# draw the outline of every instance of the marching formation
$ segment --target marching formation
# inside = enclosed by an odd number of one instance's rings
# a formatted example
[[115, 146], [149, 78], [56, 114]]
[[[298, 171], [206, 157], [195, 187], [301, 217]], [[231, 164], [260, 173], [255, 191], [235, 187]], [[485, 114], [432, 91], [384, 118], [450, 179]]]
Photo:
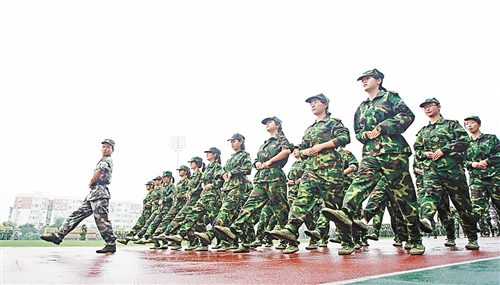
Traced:
[[[305, 234], [310, 237], [308, 250], [326, 247], [330, 241], [342, 244], [337, 254], [347, 255], [368, 244], [367, 239], [378, 240], [381, 221], [386, 206], [390, 214], [392, 228], [396, 235], [394, 245], [403, 246], [412, 255], [422, 255], [426, 251], [422, 241], [422, 232], [431, 233], [435, 230], [437, 214], [446, 231], [447, 239], [444, 246], [454, 246], [457, 233], [452, 211], [458, 212], [468, 242], [465, 247], [469, 250], [478, 250], [478, 226], [489, 209], [500, 212], [500, 142], [496, 136], [480, 133], [481, 120], [476, 115], [464, 118], [464, 128], [459, 122], [442, 118], [440, 102], [435, 98], [426, 99], [420, 106], [430, 122], [419, 131], [413, 149], [402, 135], [414, 121], [415, 115], [396, 92], [389, 91], [382, 86], [384, 75], [375, 68], [364, 73], [358, 78], [369, 97], [359, 105], [354, 118], [354, 137], [364, 145], [360, 163], [346, 147], [351, 142], [351, 134], [339, 119], [333, 118], [329, 111], [330, 100], [322, 93], [305, 99], [316, 119], [306, 130], [299, 145], [290, 143], [283, 130], [283, 123], [278, 117], [269, 117], [261, 120], [270, 136], [260, 147], [253, 161], [245, 148], [245, 137], [237, 132], [228, 139], [234, 152], [225, 164], [220, 163], [221, 150], [212, 146], [205, 152], [207, 165], [201, 157], [196, 156], [178, 169], [179, 179], [176, 184], [171, 170], [146, 183], [147, 194], [143, 201], [142, 215], [124, 239], [116, 240], [121, 243], [153, 244], [152, 249], [181, 250], [183, 240], [189, 245], [183, 250], [206, 251], [210, 249], [246, 253], [259, 246], [272, 247], [274, 240], [281, 240], [275, 249], [282, 249], [285, 255], [299, 251], [299, 228], [305, 223]], [[42, 239], [59, 244], [67, 231], [77, 225], [70, 216], [59, 233]], [[291, 154], [296, 159], [286, 175], [283, 170]], [[412, 181], [409, 158], [414, 153], [413, 170], [417, 183]], [[334, 221], [336, 236], [330, 239], [330, 221]], [[368, 222], [373, 219], [374, 232], [368, 235]], [[257, 171], [252, 181], [247, 177], [254, 167]], [[115, 247], [112, 231], [107, 245]], [[369, 200], [363, 209], [363, 201]], [[469, 184], [465, 172], [469, 173]]]

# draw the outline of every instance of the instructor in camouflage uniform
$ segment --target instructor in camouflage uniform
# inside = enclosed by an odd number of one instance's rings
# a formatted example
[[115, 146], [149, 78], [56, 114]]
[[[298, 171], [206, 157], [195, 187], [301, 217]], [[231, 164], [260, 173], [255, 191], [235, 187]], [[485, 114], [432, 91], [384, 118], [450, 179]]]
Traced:
[[[435, 98], [429, 98], [419, 105], [430, 120], [428, 125], [423, 127], [418, 133], [414, 146], [416, 158], [421, 161], [424, 170], [423, 175], [424, 188], [426, 192], [421, 202], [421, 227], [423, 231], [432, 232], [431, 221], [437, 210], [442, 217], [450, 216], [449, 200], [453, 203], [464, 223], [464, 232], [470, 241], [465, 247], [470, 250], [476, 250], [480, 248], [477, 242], [477, 222], [472, 213], [472, 206], [464, 168], [464, 156], [470, 144], [470, 140], [464, 128], [456, 120], [446, 120], [440, 115], [441, 106], [439, 101]], [[447, 230], [448, 240], [444, 246], [455, 246], [455, 234]], [[442, 195], [448, 195], [450, 199], [441, 199]]]
[[105, 247], [95, 252], [100, 253], [112, 253], [116, 251], [116, 237], [113, 231], [111, 223], [108, 217], [109, 209], [108, 209], [110, 194], [108, 186], [111, 182], [113, 166], [111, 155], [114, 151], [115, 141], [106, 138], [102, 143], [102, 157], [97, 164], [92, 177], [88, 186], [91, 190], [80, 207], [70, 215], [59, 229], [57, 233], [53, 233], [50, 235], [44, 235], [39, 238], [58, 245], [63, 241], [64, 237], [72, 231], [83, 220], [93, 214], [95, 219], [96, 224], [103, 239], [106, 243]]
[[327, 209], [323, 211], [324, 215], [335, 222], [338, 228], [343, 230], [342, 242], [345, 244], [338, 254], [350, 254], [354, 251], [352, 239], [350, 235], [352, 226], [365, 230], [367, 229], [366, 221], [353, 221], [354, 214], [384, 175], [387, 180], [389, 189], [393, 194], [408, 224], [410, 242], [412, 246], [409, 254], [416, 255], [424, 254], [425, 248], [422, 243], [419, 227], [418, 205], [412, 179], [409, 172], [409, 158], [412, 150], [402, 135], [413, 122], [415, 117], [412, 112], [397, 93], [387, 91], [382, 85], [384, 75], [375, 68], [362, 74], [357, 80], [362, 82], [363, 90], [368, 93], [368, 99], [362, 102], [356, 111], [354, 119], [354, 128], [357, 138], [363, 145], [362, 158], [359, 169], [353, 182], [345, 194], [342, 210], [335, 210]]

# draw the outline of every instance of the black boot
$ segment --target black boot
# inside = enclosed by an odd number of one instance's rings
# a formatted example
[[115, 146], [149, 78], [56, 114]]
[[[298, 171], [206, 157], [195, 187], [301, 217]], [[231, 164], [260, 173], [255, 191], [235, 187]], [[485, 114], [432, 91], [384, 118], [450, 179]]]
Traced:
[[97, 250], [96, 249], [96, 253], [112, 253], [116, 252], [116, 245], [107, 245], [101, 249]]

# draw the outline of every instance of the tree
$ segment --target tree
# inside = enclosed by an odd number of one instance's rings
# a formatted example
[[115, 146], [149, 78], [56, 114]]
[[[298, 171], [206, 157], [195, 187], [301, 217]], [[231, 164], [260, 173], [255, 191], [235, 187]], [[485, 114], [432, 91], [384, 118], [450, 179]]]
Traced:
[[15, 228], [15, 224], [13, 222], [9, 221], [5, 221], [1, 224], [4, 226], [12, 226], [10, 227]]
[[63, 217], [59, 217], [55, 219], [53, 224], [50, 227], [60, 228], [63, 223], [64, 223], [65, 219]]
[[18, 227], [18, 228], [21, 234], [20, 239], [25, 239], [26, 236], [31, 236], [26, 234], [33, 233], [37, 234], [38, 231], [36, 230], [35, 225], [30, 223], [27, 223], [19, 226]]

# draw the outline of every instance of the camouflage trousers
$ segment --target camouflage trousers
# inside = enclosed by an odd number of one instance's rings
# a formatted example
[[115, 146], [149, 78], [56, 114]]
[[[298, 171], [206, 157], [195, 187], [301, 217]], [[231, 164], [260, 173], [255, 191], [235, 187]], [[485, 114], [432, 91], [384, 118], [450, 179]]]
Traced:
[[488, 212], [489, 202], [491, 197], [491, 203], [496, 211], [500, 214], [500, 177], [488, 177], [484, 178], [476, 177], [470, 177], [470, 188], [472, 204], [473, 211], [474, 215], [478, 218], [484, 215]]
[[154, 205], [151, 209], [151, 213], [145, 222], [142, 228], [138, 231], [137, 235], [140, 237], [143, 237], [148, 229], [150, 225], [154, 220], [159, 211], [159, 207], [156, 205]]
[[[439, 219], [441, 220], [446, 232], [447, 237], [450, 239], [455, 239], [455, 232], [458, 233], [455, 229], [455, 223], [449, 209], [450, 205], [449, 204], [449, 199], [448, 195], [442, 195], [438, 204], [437, 209]], [[434, 221], [434, 219], [430, 219], [433, 232], [428, 234], [429, 237], [433, 235], [436, 237], [438, 236], [440, 231], [439, 224]], [[417, 191], [417, 199], [419, 202], [420, 207], [426, 192], [422, 183]]]
[[142, 211], [141, 215], [136, 222], [136, 223], [133, 228], [129, 231], [128, 235], [133, 236], [135, 236], [144, 226], [146, 222], [151, 214], [151, 209], [147, 209], [143, 211]]
[[157, 236], [161, 234], [168, 234], [166, 231], [171, 222], [184, 206], [186, 204], [186, 200], [184, 199], [179, 199], [175, 201], [174, 200], [172, 205], [165, 216], [163, 216], [162, 220], [157, 228], [153, 234], [153, 236]]
[[267, 229], [269, 231], [273, 229], [276, 225], [276, 219], [274, 216], [270, 206], [269, 201], [262, 209], [259, 218], [257, 226], [256, 235], [256, 240], [263, 241], [264, 241], [266, 237], [265, 237], [264, 233]]
[[401, 241], [408, 241], [408, 228], [406, 222], [392, 193], [389, 191], [387, 182], [384, 178], [379, 181], [377, 185], [371, 193], [368, 201], [363, 212], [364, 219], [369, 222], [373, 217], [373, 226], [376, 234], [378, 235], [380, 230], [385, 209], [387, 209], [391, 218], [391, 226], [396, 237]]
[[[384, 176], [387, 183], [388, 192], [392, 194], [408, 226], [408, 235], [412, 244], [417, 244], [421, 243], [421, 235], [419, 227], [418, 203], [412, 179], [409, 172], [409, 164], [407, 154], [385, 154], [377, 156], [364, 156], [354, 179], [346, 193], [343, 202], [343, 209], [349, 216], [354, 217], [356, 211], [362, 204], [376, 186]], [[349, 242], [351, 236], [342, 236], [342, 242]], [[351, 234], [348, 230], [345, 234]]]
[[224, 197], [221, 208], [220, 208], [218, 213], [212, 224], [212, 228], [206, 232], [210, 238], [213, 238], [215, 234], [213, 227], [218, 226], [229, 227], [237, 216], [243, 203], [245, 202], [249, 195], [245, 191], [245, 187], [237, 187], [239, 188], [234, 188], [228, 191], [222, 191]]
[[[443, 171], [431, 167], [424, 172], [424, 188], [426, 192], [421, 205], [421, 214], [422, 218], [427, 218], [432, 221], [437, 210], [446, 229], [448, 219], [451, 219], [450, 214], [449, 200], [451, 200], [464, 224], [464, 232], [470, 240], [477, 240], [477, 221], [472, 211], [472, 205], [469, 193], [469, 189], [463, 167], [457, 167], [451, 170]], [[449, 234], [447, 228], [447, 235]]]
[[156, 231], [159, 226], [163, 220], [163, 219], [170, 209], [172, 205], [171, 203], [167, 203], [162, 205], [156, 210], [154, 214], [155, 216], [153, 220], [149, 225], [145, 233], [144, 232], [144, 237], [147, 238], [151, 237]]
[[191, 212], [187, 213], [178, 231], [178, 235], [179, 234], [189, 240], [196, 240], [196, 236], [194, 234], [195, 231], [200, 232], [205, 232], [207, 224], [211, 223], [215, 218], [218, 213], [221, 205], [219, 196], [218, 191], [214, 190], [207, 190], [202, 192], [200, 198], [193, 207]]
[[97, 226], [101, 236], [106, 243], [106, 245], [115, 245], [117, 239], [113, 231], [111, 223], [108, 216], [109, 212], [108, 205], [109, 207], [109, 199], [99, 199], [95, 200], [90, 200], [92, 201], [85, 200], [79, 208], [71, 214], [61, 226], [58, 231], [57, 235], [62, 239], [74, 229], [78, 226], [78, 224], [86, 218], [93, 214]]
[[[165, 231], [167, 235], [171, 235], [177, 232], [179, 228], [183, 225], [186, 217], [189, 213], [193, 212], [194, 207], [199, 199], [201, 197], [198, 195], [196, 196], [192, 196], [186, 203], [171, 222], [170, 223]], [[194, 235], [189, 240], [191, 244], [198, 241]]]
[[[303, 174], [296, 199], [294, 200], [290, 210], [288, 224], [284, 227], [292, 232], [297, 238], [300, 226], [305, 222], [310, 230], [314, 230], [318, 219], [321, 208], [325, 207], [333, 209], [339, 209], [342, 203], [343, 193], [343, 181], [342, 176], [339, 172], [337, 182], [329, 182], [318, 176], [313, 172], [308, 171]], [[334, 181], [333, 177], [329, 177]]]
[[231, 227], [235, 229], [237, 234], [243, 245], [248, 245], [250, 241], [246, 234], [249, 230], [248, 227], [253, 227], [253, 223], [252, 223], [261, 212], [265, 205], [269, 203], [270, 207], [278, 225], [282, 227], [286, 224], [289, 208], [287, 201], [287, 191], [286, 182], [277, 180], [279, 181], [265, 182], [255, 182], [254, 187], [240, 211], [238, 216], [235, 220]]

